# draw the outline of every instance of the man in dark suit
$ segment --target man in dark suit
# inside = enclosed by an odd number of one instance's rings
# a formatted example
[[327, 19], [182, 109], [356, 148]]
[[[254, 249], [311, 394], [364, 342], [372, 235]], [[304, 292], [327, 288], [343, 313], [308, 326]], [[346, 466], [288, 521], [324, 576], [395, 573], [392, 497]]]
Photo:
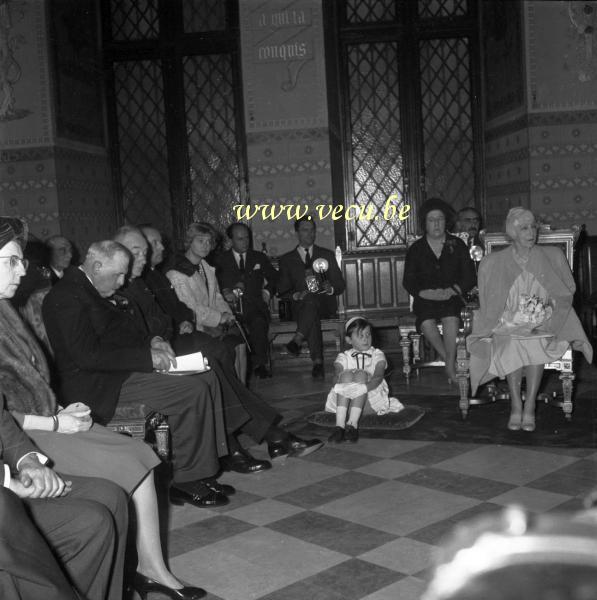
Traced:
[[[278, 427], [281, 415], [259, 396], [247, 388], [236, 375], [233, 364], [233, 357], [228, 356], [228, 347], [219, 340], [202, 331], [196, 331], [192, 323], [193, 312], [177, 298], [168, 278], [154, 268], [162, 261], [164, 249], [159, 231], [150, 227], [143, 227], [144, 238], [137, 228], [125, 226], [115, 236], [135, 257], [129, 282], [122, 292], [140, 309], [145, 324], [153, 335], [159, 335], [170, 342], [178, 355], [193, 352], [202, 351], [221, 383], [230, 454], [220, 460], [224, 468], [242, 473], [251, 473], [271, 468], [270, 462], [256, 459], [240, 445], [236, 437], [239, 432], [247, 433], [256, 443], [267, 442], [270, 458], [276, 459], [288, 456], [304, 456], [320, 448], [323, 444], [319, 439], [303, 440]], [[144, 270], [148, 242], [151, 246], [150, 268]], [[144, 278], [139, 277], [144, 272]]]
[[[299, 243], [295, 249], [285, 254], [280, 258], [278, 291], [282, 298], [292, 299], [292, 314], [297, 323], [297, 330], [292, 340], [286, 345], [290, 354], [298, 356], [303, 341], [307, 341], [313, 363], [312, 376], [317, 379], [324, 379], [323, 344], [321, 328], [321, 318], [329, 318], [337, 313], [337, 304], [336, 297], [344, 291], [345, 283], [333, 252], [314, 244], [316, 235], [316, 224], [308, 217], [296, 220], [294, 227]], [[324, 258], [328, 263], [328, 270], [324, 277], [319, 277], [317, 292], [309, 291], [307, 284], [307, 277], [313, 277], [313, 262], [318, 258]]]
[[66, 405], [83, 397], [91, 408], [94, 420], [102, 424], [108, 423], [113, 416], [117, 404], [143, 404], [148, 412], [159, 412], [167, 416], [172, 432], [174, 474], [170, 499], [200, 506], [227, 505], [226, 490], [213, 478], [219, 470], [219, 457], [227, 454], [220, 390], [217, 378], [212, 371], [193, 376], [175, 377], [153, 371], [167, 371], [176, 358], [167, 342], [139, 327], [129, 305], [112, 296], [122, 286], [129, 268], [129, 251], [114, 241], [92, 243], [82, 267], [67, 269], [63, 278], [48, 293], [43, 304], [42, 313], [58, 370], [61, 396]]
[[66, 269], [70, 266], [73, 256], [73, 247], [71, 243], [66, 237], [60, 235], [56, 235], [47, 239], [45, 243], [49, 250], [49, 262], [50, 276], [52, 285], [62, 278]]
[[125, 492], [111, 482], [96, 478], [70, 477], [68, 481], [44, 465], [47, 460], [18, 427], [4, 406], [4, 399], [0, 394], [0, 472], [4, 482], [0, 487], [0, 598], [12, 599], [76, 600], [82, 598], [93, 600], [120, 600], [122, 596], [124, 552], [126, 541], [128, 508]]
[[234, 223], [227, 228], [226, 233], [232, 243], [232, 248], [215, 256], [216, 273], [222, 294], [228, 303], [235, 302], [234, 289], [242, 290], [241, 302], [243, 314], [239, 317], [246, 328], [251, 348], [252, 366], [256, 375], [261, 378], [271, 377], [268, 367], [268, 350], [269, 342], [268, 335], [270, 318], [269, 299], [275, 291], [278, 274], [265, 254], [250, 248], [250, 230], [244, 223]]
[[480, 213], [475, 207], [468, 206], [461, 209], [457, 212], [454, 233], [465, 233], [469, 236], [467, 242], [469, 247], [476, 245], [482, 246], [482, 243], [479, 237], [479, 233], [481, 229], [482, 221]]

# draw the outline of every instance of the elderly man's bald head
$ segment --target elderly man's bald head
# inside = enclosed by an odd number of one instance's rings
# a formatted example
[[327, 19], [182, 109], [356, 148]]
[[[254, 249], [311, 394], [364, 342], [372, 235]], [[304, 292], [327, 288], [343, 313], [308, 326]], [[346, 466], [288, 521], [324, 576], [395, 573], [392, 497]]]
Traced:
[[84, 262], [82, 268], [87, 275], [98, 292], [103, 297], [109, 297], [124, 284], [125, 278], [128, 271], [130, 256], [126, 248], [119, 243], [111, 240], [92, 243], [89, 248]]

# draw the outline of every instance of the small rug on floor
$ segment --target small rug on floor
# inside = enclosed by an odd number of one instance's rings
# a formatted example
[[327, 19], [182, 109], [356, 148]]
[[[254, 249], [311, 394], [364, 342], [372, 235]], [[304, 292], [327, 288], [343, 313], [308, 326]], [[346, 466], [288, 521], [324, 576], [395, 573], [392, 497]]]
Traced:
[[[385, 418], [372, 416], [366, 428], [364, 418], [359, 429], [363, 437], [428, 441], [443, 441], [461, 443], [495, 444], [574, 448], [597, 448], [597, 393], [590, 392], [575, 398], [572, 419], [567, 422], [561, 408], [542, 403], [537, 405], [536, 418], [536, 430], [532, 433], [521, 431], [508, 431], [507, 426], [510, 410], [509, 401], [499, 401], [483, 405], [471, 406], [467, 419], [463, 421], [458, 406], [458, 397], [421, 396], [399, 397], [407, 412], [400, 418], [401, 413], [395, 413], [395, 427], [384, 426], [381, 422], [376, 428], [374, 420]], [[321, 412], [312, 413], [312, 407], [303, 416], [289, 423], [289, 428], [296, 434], [314, 434], [323, 438], [333, 425], [333, 415], [323, 418]], [[416, 420], [409, 422], [416, 415]]]
[[[364, 415], [359, 422], [359, 431], [365, 431], [369, 430], [373, 432], [380, 431], [393, 431], [406, 429], [416, 424], [426, 413], [425, 409], [415, 405], [410, 405], [397, 413], [391, 413], [384, 415]], [[335, 414], [323, 411], [313, 413], [307, 417], [308, 422], [314, 425], [328, 428], [332, 428], [336, 425], [335, 418]]]

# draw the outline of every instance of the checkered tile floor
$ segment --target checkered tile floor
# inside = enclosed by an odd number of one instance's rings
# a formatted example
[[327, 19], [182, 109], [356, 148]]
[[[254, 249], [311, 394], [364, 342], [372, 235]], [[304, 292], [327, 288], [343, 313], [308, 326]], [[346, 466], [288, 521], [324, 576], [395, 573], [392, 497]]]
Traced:
[[[303, 459], [290, 459], [268, 471], [253, 475], [225, 474], [220, 481], [234, 485], [238, 489], [229, 506], [211, 510], [188, 507], [171, 507], [168, 545], [171, 568], [180, 578], [208, 589], [210, 600], [305, 600], [417, 600], [425, 588], [434, 550], [442, 538], [458, 521], [517, 502], [538, 513], [580, 509], [582, 496], [594, 487], [597, 477], [597, 452], [591, 449], [536, 448], [361, 438], [357, 444], [329, 445]], [[276, 405], [288, 416], [304, 410], [304, 400], [279, 397]], [[280, 378], [262, 391], [272, 400], [285, 385]], [[253, 447], [253, 455], [266, 458], [266, 447]], [[323, 399], [329, 383], [320, 384]], [[305, 386], [316, 385], [305, 379]]]

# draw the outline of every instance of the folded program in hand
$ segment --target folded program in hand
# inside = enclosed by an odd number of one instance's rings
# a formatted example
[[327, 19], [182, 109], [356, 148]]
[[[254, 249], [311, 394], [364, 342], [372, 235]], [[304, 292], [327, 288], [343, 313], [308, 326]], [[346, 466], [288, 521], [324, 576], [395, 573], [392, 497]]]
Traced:
[[195, 352], [195, 353], [179, 356], [176, 357], [177, 367], [170, 366], [169, 372], [204, 371], [206, 368], [205, 360], [201, 352]]

